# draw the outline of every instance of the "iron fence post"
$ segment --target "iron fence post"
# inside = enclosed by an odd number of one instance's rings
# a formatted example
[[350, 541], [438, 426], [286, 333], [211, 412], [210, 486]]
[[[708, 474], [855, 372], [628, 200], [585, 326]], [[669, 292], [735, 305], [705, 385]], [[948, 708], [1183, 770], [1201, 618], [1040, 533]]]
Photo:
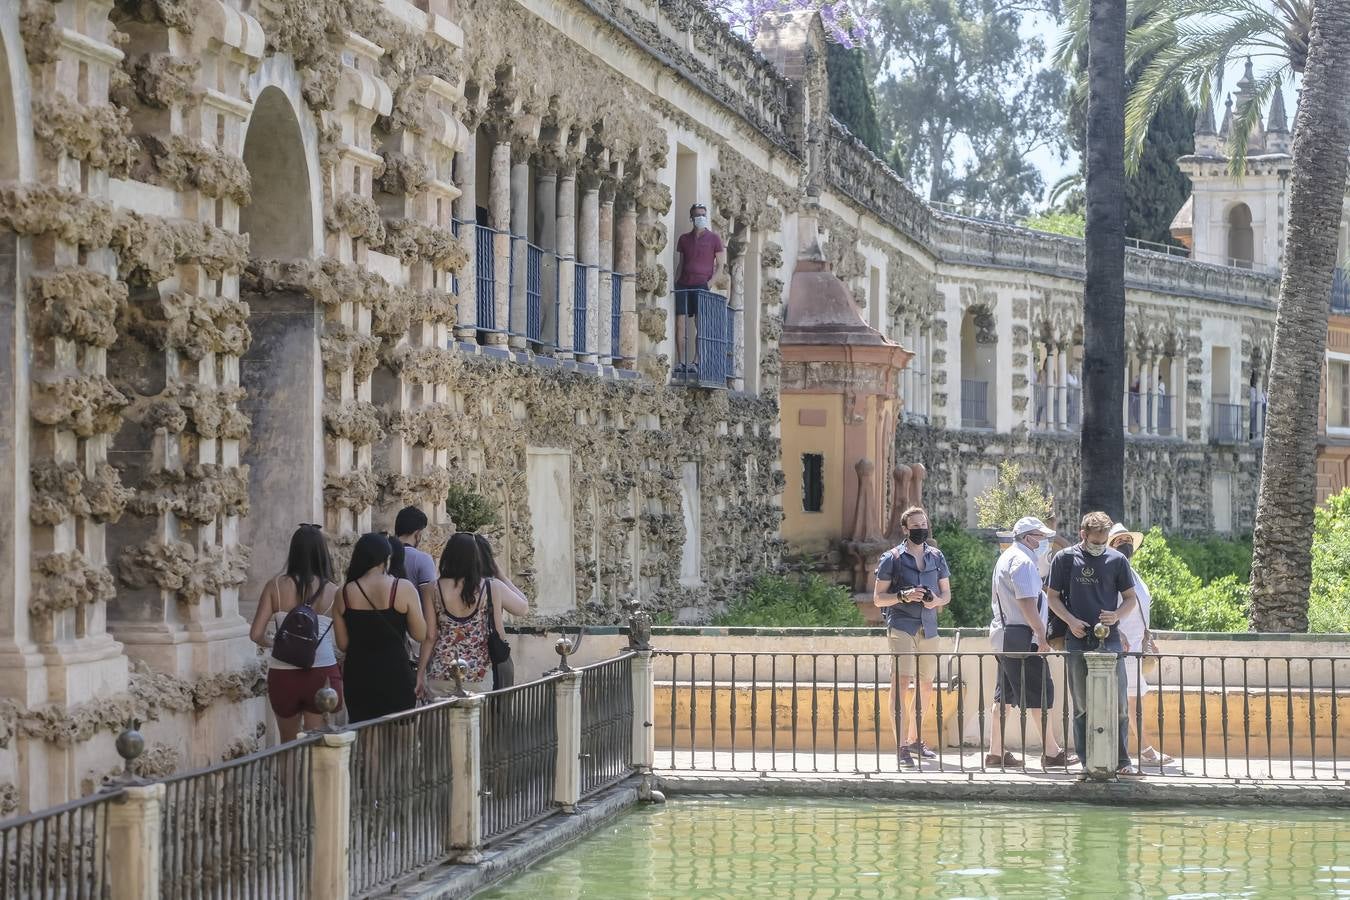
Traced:
[[1112, 652], [1088, 652], [1083, 654], [1087, 667], [1086, 684], [1087, 703], [1086, 738], [1087, 758], [1084, 763], [1088, 777], [1094, 780], [1114, 779], [1118, 766], [1119, 722], [1117, 668], [1118, 656]]
[[557, 749], [555, 773], [555, 802], [565, 812], [573, 814], [580, 799], [581, 779], [581, 681], [583, 674], [579, 669], [562, 671], [555, 684], [556, 698]]
[[110, 899], [115, 900], [151, 900], [160, 896], [161, 830], [161, 806], [166, 790], [163, 783], [126, 786], [120, 799], [109, 807], [107, 817], [107, 851]]
[[351, 748], [356, 738], [355, 732], [324, 733], [313, 748], [311, 765], [314, 820], [310, 881], [312, 896], [343, 900], [350, 896], [350, 849], [351, 791], [350, 764]]
[[452, 763], [450, 826], [451, 847], [457, 852], [457, 858], [460, 863], [475, 864], [482, 860], [482, 766], [481, 751], [482, 695], [471, 694], [455, 700], [449, 710], [450, 745], [448, 749]]

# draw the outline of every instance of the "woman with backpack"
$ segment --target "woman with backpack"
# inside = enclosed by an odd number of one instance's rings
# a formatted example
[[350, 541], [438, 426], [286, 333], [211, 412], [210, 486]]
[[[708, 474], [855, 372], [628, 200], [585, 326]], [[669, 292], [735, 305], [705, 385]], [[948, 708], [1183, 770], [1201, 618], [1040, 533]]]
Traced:
[[323, 718], [314, 701], [318, 691], [328, 685], [337, 692], [339, 710], [344, 703], [343, 674], [337, 663], [336, 650], [346, 648], [342, 633], [334, 633], [334, 609], [337, 591], [327, 544], [318, 524], [301, 524], [291, 538], [285, 572], [269, 580], [262, 590], [249, 634], [256, 644], [271, 650], [267, 680], [269, 701], [276, 718], [282, 743], [295, 739], [302, 726], [307, 730], [323, 727]]
[[[492, 665], [492, 690], [500, 690], [514, 685], [514, 664], [511, 658], [511, 647], [507, 640], [505, 629], [505, 616], [498, 611], [495, 604], [490, 603], [488, 607], [491, 630], [489, 637], [489, 654]], [[528, 609], [528, 602], [524, 595], [500, 570], [488, 539], [480, 533], [473, 533], [480, 552], [482, 574], [491, 579], [488, 590], [491, 597], [491, 583], [498, 583]]]
[[416, 705], [414, 674], [407, 651], [407, 636], [418, 642], [426, 640], [427, 630], [416, 590], [410, 582], [393, 576], [388, 571], [392, 551], [389, 537], [383, 534], [367, 533], [355, 544], [338, 600], [339, 615], [335, 620], [339, 643], [347, 648], [344, 672], [350, 722], [359, 722], [410, 709]]
[[447, 543], [439, 561], [439, 579], [423, 586], [422, 601], [429, 632], [423, 644], [418, 673], [418, 691], [420, 696], [438, 696], [450, 693], [454, 688], [451, 665], [457, 657], [468, 663], [463, 686], [467, 691], [481, 693], [492, 689], [492, 660], [489, 649], [489, 635], [497, 636], [492, 622], [498, 606], [515, 615], [523, 615], [529, 611], [525, 598], [504, 582], [484, 573], [482, 555], [475, 535], [468, 533], [455, 533]]

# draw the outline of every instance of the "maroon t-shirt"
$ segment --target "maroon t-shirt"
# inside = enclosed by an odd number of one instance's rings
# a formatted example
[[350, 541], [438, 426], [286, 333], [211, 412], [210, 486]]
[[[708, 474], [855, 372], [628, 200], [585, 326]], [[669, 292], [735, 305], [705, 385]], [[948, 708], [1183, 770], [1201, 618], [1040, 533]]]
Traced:
[[681, 235], [677, 242], [677, 250], [681, 255], [683, 261], [678, 286], [691, 286], [705, 284], [711, 280], [714, 270], [715, 256], [725, 249], [721, 240], [711, 229], [706, 229], [700, 234], [693, 230]]

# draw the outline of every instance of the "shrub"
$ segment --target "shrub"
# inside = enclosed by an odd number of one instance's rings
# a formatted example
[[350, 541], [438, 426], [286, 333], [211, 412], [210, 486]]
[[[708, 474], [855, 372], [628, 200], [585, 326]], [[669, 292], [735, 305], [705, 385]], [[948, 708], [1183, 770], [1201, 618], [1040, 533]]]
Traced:
[[1221, 632], [1246, 630], [1247, 584], [1231, 574], [1205, 585], [1173, 548], [1156, 525], [1148, 533], [1133, 557], [1132, 564], [1148, 588], [1152, 599], [1151, 626], [1157, 630]]
[[1081, 238], [1085, 236], [1085, 214], [1059, 211], [1048, 211], [1023, 220], [1022, 225], [1027, 228], [1040, 231]]
[[784, 576], [764, 576], [756, 580], [745, 594], [734, 600], [725, 614], [715, 617], [712, 624], [719, 626], [796, 627], [860, 627], [866, 624], [847, 588], [830, 582], [817, 575], [807, 575], [800, 578]]
[[1308, 609], [1309, 631], [1316, 633], [1350, 632], [1350, 488], [1332, 498], [1315, 512], [1315, 527], [1312, 551], [1312, 578]]
[[1168, 538], [1168, 545], [1186, 564], [1204, 585], [1230, 575], [1234, 576], [1240, 581], [1250, 581], [1252, 550], [1251, 538], [1234, 540], [1216, 538], [1196, 539]]
[[998, 480], [975, 499], [979, 527], [1009, 529], [1022, 517], [1030, 515], [1044, 520], [1050, 516], [1054, 498], [1044, 494], [1038, 487], [1028, 484], [1019, 484], [1020, 465], [1006, 461], [1000, 465]]
[[944, 627], [980, 627], [989, 625], [993, 567], [998, 555], [997, 547], [984, 538], [971, 534], [955, 523], [940, 523], [933, 532], [933, 539], [946, 558], [951, 570], [952, 600], [939, 614], [939, 624]]
[[467, 488], [452, 484], [448, 491], [446, 501], [446, 509], [457, 530], [463, 532], [475, 532], [497, 523], [496, 511], [485, 497]]

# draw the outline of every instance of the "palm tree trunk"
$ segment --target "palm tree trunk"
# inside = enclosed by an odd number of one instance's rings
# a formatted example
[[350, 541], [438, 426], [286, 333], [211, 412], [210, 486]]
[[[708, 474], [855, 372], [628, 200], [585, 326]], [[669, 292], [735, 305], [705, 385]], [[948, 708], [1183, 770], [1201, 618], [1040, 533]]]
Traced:
[[1089, 15], [1089, 90], [1086, 149], [1086, 274], [1084, 292], [1083, 422], [1080, 443], [1081, 482], [1080, 514], [1101, 509], [1117, 520], [1123, 516], [1124, 437], [1121, 406], [1124, 392], [1124, 220], [1126, 204], [1126, 186], [1124, 170], [1124, 139], [1126, 0], [1091, 0]]
[[1347, 174], [1347, 153], [1350, 149], [1350, 43], [1350, 0], [1319, 0], [1314, 4], [1309, 53], [1295, 124], [1289, 220], [1272, 355], [1267, 423], [1254, 537], [1250, 622], [1256, 631], [1306, 632], [1316, 491], [1316, 453], [1321, 369], [1325, 350], [1329, 301]]

